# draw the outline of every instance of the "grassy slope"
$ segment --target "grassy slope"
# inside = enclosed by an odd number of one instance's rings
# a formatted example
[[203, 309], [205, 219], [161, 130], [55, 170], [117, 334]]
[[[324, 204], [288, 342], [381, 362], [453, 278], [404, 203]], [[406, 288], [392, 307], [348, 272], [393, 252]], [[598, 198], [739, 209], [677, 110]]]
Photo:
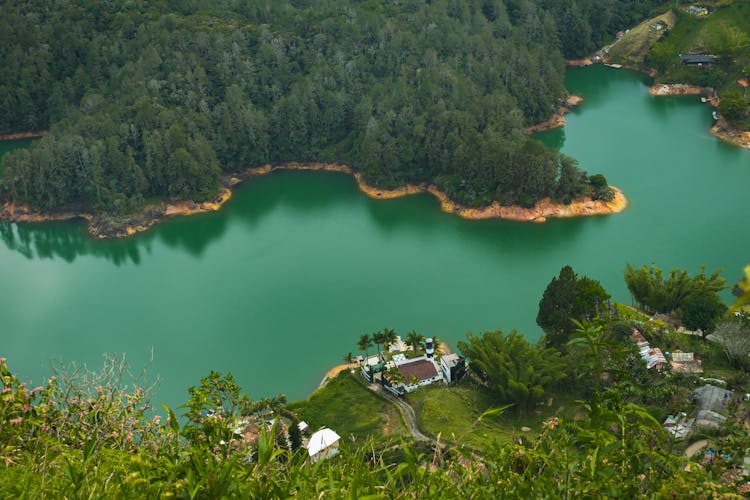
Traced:
[[651, 29], [650, 26], [659, 22], [665, 24], [671, 29], [674, 27], [677, 17], [671, 10], [665, 13], [647, 20], [633, 28], [620, 39], [616, 41], [610, 46], [608, 54], [611, 61], [615, 63], [626, 64], [642, 64], [645, 56], [655, 42], [664, 35], [665, 30], [657, 31]]
[[[576, 410], [570, 402], [574, 398], [568, 395], [553, 395], [553, 403], [551, 407], [544, 406], [528, 415], [519, 416], [515, 409], [510, 408], [498, 418], [476, 422], [480, 415], [489, 409], [503, 405], [494, 399], [491, 392], [473, 381], [470, 377], [466, 377], [459, 385], [448, 387], [437, 385], [421, 389], [408, 395], [408, 400], [414, 408], [420, 428], [434, 436], [440, 434], [441, 440], [465, 445], [477, 449], [485, 449], [487, 444], [493, 441], [500, 443], [510, 441], [515, 435], [535, 435], [540, 431], [542, 422], [552, 416], [572, 416]], [[527, 427], [532, 430], [524, 434], [521, 427]]]
[[[658, 79], [663, 82], [684, 83], [691, 83], [716, 87], [720, 95], [728, 91], [741, 89], [737, 82], [750, 69], [750, 44], [738, 51], [731, 65], [726, 68], [726, 76], [722, 76], [720, 80], [710, 74], [712, 70], [704, 68], [682, 66], [679, 61], [678, 54], [695, 53], [711, 53], [713, 48], [711, 41], [717, 34], [731, 27], [736, 28], [750, 37], [750, 2], [743, 0], [736, 0], [728, 6], [719, 8], [703, 19], [681, 13], [674, 28], [663, 41], [664, 49], [674, 56], [669, 59], [669, 63]], [[737, 124], [745, 130], [750, 130], [750, 117]]]
[[397, 409], [389, 403], [367, 390], [357, 376], [345, 371], [338, 376], [332, 379], [322, 388], [313, 393], [308, 399], [290, 404], [289, 409], [295, 412], [315, 430], [323, 426], [331, 428], [344, 438], [352, 436], [358, 441], [362, 441], [371, 436], [376, 439], [387, 436], [406, 435], [406, 430]]

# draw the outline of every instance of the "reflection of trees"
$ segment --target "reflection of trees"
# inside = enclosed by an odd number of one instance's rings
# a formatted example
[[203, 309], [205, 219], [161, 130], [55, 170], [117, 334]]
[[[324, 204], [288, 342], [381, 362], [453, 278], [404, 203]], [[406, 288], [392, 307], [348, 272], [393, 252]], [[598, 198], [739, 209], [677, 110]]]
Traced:
[[105, 258], [118, 266], [129, 261], [137, 265], [140, 261], [140, 250], [138, 245], [133, 239], [113, 242], [94, 241], [86, 233], [83, 224], [67, 222], [66, 223], [32, 224], [18, 224], [0, 223], [0, 237], [7, 248], [18, 252], [29, 259], [50, 259], [59, 258], [69, 263], [74, 261], [78, 256], [88, 255]]

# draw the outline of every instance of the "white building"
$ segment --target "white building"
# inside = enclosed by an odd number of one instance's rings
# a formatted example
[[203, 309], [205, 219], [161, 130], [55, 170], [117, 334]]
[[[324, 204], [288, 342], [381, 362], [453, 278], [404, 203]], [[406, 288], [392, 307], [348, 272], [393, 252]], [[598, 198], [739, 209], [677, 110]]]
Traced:
[[338, 445], [340, 437], [337, 433], [330, 429], [326, 428], [322, 428], [311, 436], [308, 442], [307, 447], [311, 462], [316, 462], [324, 458], [338, 454]]

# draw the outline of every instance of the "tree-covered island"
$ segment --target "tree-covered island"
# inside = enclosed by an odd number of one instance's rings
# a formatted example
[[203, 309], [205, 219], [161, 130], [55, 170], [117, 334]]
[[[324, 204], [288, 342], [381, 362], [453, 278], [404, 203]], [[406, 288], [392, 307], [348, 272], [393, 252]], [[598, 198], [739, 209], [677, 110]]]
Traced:
[[547, 196], [564, 205], [576, 198], [611, 199], [612, 193], [602, 175], [589, 177], [574, 161], [524, 135], [524, 127], [548, 119], [566, 98], [563, 82], [564, 57], [583, 54], [646, 13], [651, 2], [579, 2], [573, 10], [546, 0], [405, 1], [401, 2], [306, 1], [220, 2], [40, 2], [7, 2], [0, 6], [0, 133], [49, 129], [49, 134], [28, 149], [5, 155], [2, 162], [2, 198], [41, 212], [103, 214], [113, 219], [144, 210], [158, 200], [212, 201], [231, 175], [252, 166], [302, 161], [352, 165], [367, 184], [385, 190], [409, 184], [431, 185], [464, 208], [486, 207], [492, 203], [530, 207]]

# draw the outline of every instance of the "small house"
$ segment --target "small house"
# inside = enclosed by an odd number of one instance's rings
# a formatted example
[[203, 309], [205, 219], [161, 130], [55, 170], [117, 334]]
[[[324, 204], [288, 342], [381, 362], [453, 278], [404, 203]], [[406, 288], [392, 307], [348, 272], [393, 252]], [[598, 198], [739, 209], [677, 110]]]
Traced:
[[701, 360], [694, 358], [694, 353], [687, 353], [679, 351], [671, 352], [670, 359], [670, 364], [673, 370], [673, 371], [681, 373], [703, 373]]
[[308, 441], [307, 448], [311, 462], [315, 463], [320, 460], [338, 454], [340, 437], [337, 433], [330, 429], [326, 428], [323, 428], [312, 434], [312, 435]]
[[705, 385], [693, 391], [692, 398], [697, 404], [698, 408], [701, 410], [710, 410], [714, 412], [722, 412], [727, 404], [732, 398], [734, 396], [734, 392], [722, 387], [720, 387], [713, 385]]
[[458, 382], [462, 378], [466, 371], [466, 364], [464, 358], [461, 357], [454, 353], [443, 355], [440, 359], [440, 365], [445, 382], [449, 384]]
[[701, 66], [708, 65], [714, 65], [718, 63], [718, 59], [715, 55], [695, 54], [679, 54], [680, 60], [683, 65]]

